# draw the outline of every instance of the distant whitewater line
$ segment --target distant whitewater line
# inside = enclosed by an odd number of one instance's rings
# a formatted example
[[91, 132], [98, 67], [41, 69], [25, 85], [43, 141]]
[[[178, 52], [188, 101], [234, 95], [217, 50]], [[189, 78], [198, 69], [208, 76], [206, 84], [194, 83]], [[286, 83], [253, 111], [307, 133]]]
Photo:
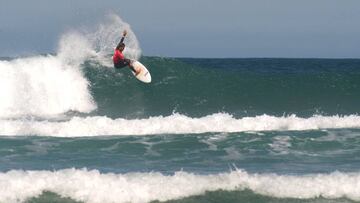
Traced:
[[231, 132], [258, 131], [284, 131], [291, 130], [295, 131], [308, 130], [351, 128], [360, 128], [360, 116], [355, 115], [341, 116], [322, 116], [318, 115], [308, 118], [301, 118], [294, 115], [279, 117], [264, 115], [252, 117], [246, 117], [237, 119], [229, 114], [223, 113], [218, 113], [199, 118], [193, 118], [179, 114], [175, 114], [165, 117], [161, 116], [142, 119], [127, 120], [122, 118], [114, 119], [102, 116], [88, 117], [74, 117], [67, 121], [44, 121], [22, 120], [0, 120], [0, 135], [38, 135], [43, 136], [66, 137], [98, 136], [105, 135], [141, 135], [164, 134], [185, 134], [213, 132]]
[[331, 199], [340, 198], [344, 197], [355, 201], [360, 200], [360, 194], [358, 188], [360, 181], [360, 173], [346, 173], [336, 172], [329, 174], [313, 174], [301, 176], [296, 176], [269, 174], [251, 174], [242, 170], [237, 170], [230, 172], [211, 175], [200, 175], [184, 172], [177, 172], [173, 175], [164, 175], [160, 173], [144, 173], [112, 174], [114, 173], [103, 174], [96, 170], [76, 169], [67, 169], [56, 171], [22, 171], [14, 170], [4, 173], [0, 173], [0, 202], [24, 202], [30, 198], [39, 196], [45, 191], [50, 191], [75, 200], [90, 203], [117, 202], [121, 203], [124, 202], [143, 203], [156, 200], [163, 201], [197, 195], [203, 194], [207, 191], [226, 190], [226, 191], [243, 190], [248, 189], [258, 194], [274, 197], [285, 198], [307, 199], [321, 197]]

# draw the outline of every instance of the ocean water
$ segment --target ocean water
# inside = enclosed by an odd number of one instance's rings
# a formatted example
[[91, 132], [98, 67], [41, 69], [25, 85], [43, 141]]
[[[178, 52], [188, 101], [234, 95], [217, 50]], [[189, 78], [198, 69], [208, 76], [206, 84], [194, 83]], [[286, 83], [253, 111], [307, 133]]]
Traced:
[[[65, 33], [61, 39], [57, 53], [20, 57], [0, 58], [0, 203], [29, 202], [82, 202], [86, 203], [125, 202], [227, 203], [236, 202], [292, 202], [311, 203], [360, 202], [360, 196], [360, 84], [360, 59], [207, 59], [150, 57], [142, 56], [139, 44], [129, 25], [116, 16], [111, 16], [92, 31]], [[127, 56], [139, 60], [150, 70], [153, 80], [150, 84], [142, 83], [134, 78], [128, 69], [114, 70], [111, 63], [111, 46], [119, 39], [114, 36], [124, 28], [129, 30]]]

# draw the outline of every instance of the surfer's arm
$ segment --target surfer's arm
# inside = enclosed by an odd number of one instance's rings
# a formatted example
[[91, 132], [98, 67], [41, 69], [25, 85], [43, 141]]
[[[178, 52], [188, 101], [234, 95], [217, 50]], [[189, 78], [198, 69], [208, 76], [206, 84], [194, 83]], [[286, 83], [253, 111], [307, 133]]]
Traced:
[[123, 36], [120, 41], [119, 44], [123, 43], [125, 37]]
[[125, 29], [123, 32], [123, 35], [119, 43], [120, 44], [121, 42], [122, 44], [124, 40], [126, 35], [127, 35], [127, 31]]

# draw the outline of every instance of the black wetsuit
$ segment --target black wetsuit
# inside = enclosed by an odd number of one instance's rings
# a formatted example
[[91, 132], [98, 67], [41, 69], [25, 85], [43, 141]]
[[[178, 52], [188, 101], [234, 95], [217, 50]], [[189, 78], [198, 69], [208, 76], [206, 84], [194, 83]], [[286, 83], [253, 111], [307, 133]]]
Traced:
[[131, 64], [131, 60], [129, 59], [122, 59], [124, 60], [120, 60], [118, 63], [114, 63], [114, 67], [117, 69], [120, 69], [130, 65]]

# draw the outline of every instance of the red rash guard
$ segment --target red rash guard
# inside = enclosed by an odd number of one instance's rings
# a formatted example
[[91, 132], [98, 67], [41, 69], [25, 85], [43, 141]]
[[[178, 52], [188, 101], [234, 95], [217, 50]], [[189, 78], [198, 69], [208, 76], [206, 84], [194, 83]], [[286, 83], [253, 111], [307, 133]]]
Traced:
[[120, 62], [125, 59], [123, 53], [119, 50], [115, 49], [114, 55], [113, 56], [113, 60], [114, 64], [118, 64]]

